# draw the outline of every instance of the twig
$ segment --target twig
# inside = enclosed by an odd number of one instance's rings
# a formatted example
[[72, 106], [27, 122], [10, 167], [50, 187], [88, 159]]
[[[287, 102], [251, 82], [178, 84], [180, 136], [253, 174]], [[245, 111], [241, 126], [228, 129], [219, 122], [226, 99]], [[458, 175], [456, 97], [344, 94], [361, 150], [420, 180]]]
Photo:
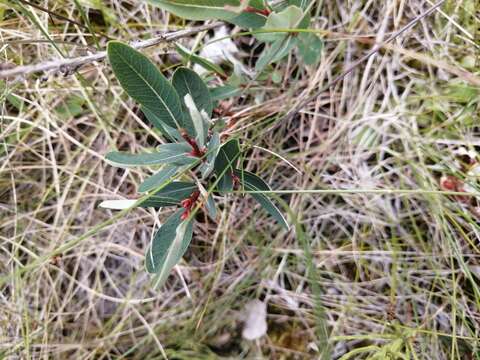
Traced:
[[[104, 60], [106, 56], [106, 51], [102, 51], [94, 54], [74, 58], [54, 60], [32, 65], [18, 66], [13, 68], [0, 71], [0, 79], [22, 76], [25, 76], [29, 74], [50, 71], [60, 71], [63, 73], [69, 74], [77, 70], [84, 65], [90, 63]], [[217, 23], [209, 24], [192, 28], [168, 33], [146, 40], [134, 42], [130, 44], [133, 48], [140, 49], [154, 46], [162, 43], [166, 43], [204, 31], [216, 28], [224, 24], [217, 21]]]
[[304, 107], [309, 103], [343, 79], [357, 67], [368, 59], [388, 43], [390, 42], [411, 28], [419, 21], [432, 13], [443, 4], [447, 0], [441, 0], [431, 8], [408, 23], [408, 24], [398, 31], [394, 33], [384, 41], [374, 46], [369, 52], [354, 63], [344, 72], [336, 77], [330, 82], [305, 100], [298, 103], [276, 124], [278, 124], [283, 121], [289, 121]]

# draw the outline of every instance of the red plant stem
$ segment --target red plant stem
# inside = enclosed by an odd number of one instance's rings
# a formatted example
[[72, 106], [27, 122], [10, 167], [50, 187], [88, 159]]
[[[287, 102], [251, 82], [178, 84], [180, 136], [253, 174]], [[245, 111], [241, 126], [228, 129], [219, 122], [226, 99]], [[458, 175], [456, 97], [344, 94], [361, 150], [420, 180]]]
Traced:
[[197, 190], [192, 193], [189, 198], [185, 199], [181, 201], [181, 206], [185, 209], [181, 216], [181, 220], [183, 220], [187, 219], [190, 215], [191, 211], [198, 199], [200, 194], [201, 193]]
[[202, 157], [205, 155], [205, 151], [201, 150], [198, 145], [196, 141], [191, 137], [188, 135], [186, 131], [182, 131], [181, 134], [181, 135], [192, 148], [192, 152], [190, 154], [193, 156], [198, 157]]
[[261, 15], [266, 16], [270, 15], [271, 11], [267, 8], [263, 9], [264, 10], [254, 8], [254, 7], [249, 6], [245, 8], [244, 12], [251, 13], [256, 13]]
[[240, 184], [240, 179], [237, 175], [232, 172], [232, 176], [233, 182], [234, 187], [238, 187], [236, 186]]

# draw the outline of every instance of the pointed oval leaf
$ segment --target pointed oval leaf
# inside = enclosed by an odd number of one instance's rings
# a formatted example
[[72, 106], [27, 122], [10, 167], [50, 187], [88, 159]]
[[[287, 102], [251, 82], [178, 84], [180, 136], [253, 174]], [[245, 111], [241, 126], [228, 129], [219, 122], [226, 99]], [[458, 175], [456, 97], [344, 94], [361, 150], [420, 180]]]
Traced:
[[210, 140], [207, 147], [207, 157], [205, 163], [201, 167], [201, 171], [202, 179], [205, 179], [213, 171], [216, 158], [218, 154], [221, 145], [220, 140], [220, 136], [218, 132], [214, 131]]
[[159, 121], [166, 123], [169, 126], [176, 129], [184, 128], [181, 103], [179, 98], [173, 87], [148, 58], [128, 45], [115, 41], [108, 42], [107, 50], [108, 58], [116, 77], [126, 92], [135, 100], [145, 108], [149, 110], [158, 117]]
[[240, 155], [240, 147], [238, 139], [231, 139], [219, 148], [219, 152], [215, 160], [214, 167], [215, 173], [219, 179], [217, 186], [220, 192], [231, 192], [233, 189], [233, 169], [235, 169]]
[[193, 222], [189, 220], [182, 221], [181, 217], [184, 210], [179, 210], [167, 219], [165, 223], [161, 226], [155, 235], [151, 245], [147, 251], [145, 262], [146, 268], [149, 273], [155, 273], [159, 275], [156, 278], [157, 286], [161, 286], [168, 276], [171, 269], [181, 258], [185, 252], [190, 242], [193, 231]]
[[228, 20], [239, 15], [232, 11], [226, 10], [226, 6], [239, 7], [240, 5], [240, 0], [147, 0], [151, 3], [180, 17], [193, 20], [207, 20], [211, 19]]
[[151, 196], [141, 203], [139, 206], [145, 208], [151, 207], [158, 208], [168, 206], [176, 206], [180, 205], [181, 201], [191, 196], [194, 191], [198, 190], [198, 187], [194, 183], [188, 182], [183, 182], [179, 181], [177, 182], [173, 182], [166, 185], [155, 193], [153, 196]]
[[265, 25], [266, 17], [259, 14], [246, 12], [238, 13], [242, 9], [241, 0], [147, 0], [151, 3], [180, 17], [193, 20], [206, 20], [213, 19], [224, 20], [239, 26], [244, 27], [258, 28]]
[[190, 145], [186, 143], [173, 143], [171, 144], [165, 144], [157, 147], [158, 152], [137, 154], [133, 154], [122, 152], [111, 152], [106, 155], [106, 160], [113, 164], [115, 166], [123, 167], [140, 166], [157, 165], [166, 163], [171, 164], [183, 165], [192, 164], [200, 160], [197, 158], [190, 155], [191, 149]]
[[212, 194], [209, 194], [207, 198], [206, 204], [205, 204], [208, 215], [214, 220], [216, 220], [217, 212], [216, 205], [214, 200]]
[[190, 94], [198, 110], [199, 111], [204, 110], [210, 117], [213, 110], [212, 102], [208, 88], [199, 75], [195, 72], [185, 67], [180, 67], [175, 72], [172, 78], [172, 83], [180, 98], [180, 99], [184, 99], [185, 95]]
[[157, 288], [163, 285], [167, 279], [172, 269], [180, 260], [186, 251], [193, 235], [193, 224], [192, 220], [186, 220], [182, 221], [181, 217], [184, 210], [180, 210], [170, 217], [160, 228], [155, 235], [151, 245], [146, 254], [146, 268], [148, 272], [156, 274], [154, 278], [154, 287]]
[[160, 170], [155, 174], [149, 177], [145, 180], [139, 185], [138, 192], [142, 193], [156, 188], [160, 186], [172, 178], [181, 168], [174, 166], [166, 166]]
[[189, 112], [194, 126], [195, 134], [195, 139], [197, 143], [201, 149], [204, 147], [207, 137], [209, 125], [209, 117], [204, 110], [199, 111], [190, 94], [186, 94], [184, 100]]
[[[243, 170], [239, 170], [235, 169], [234, 173], [240, 180], [246, 190], [255, 191], [270, 191], [269, 185], [262, 179], [256, 175], [250, 172]], [[267, 196], [267, 195], [260, 193], [250, 193], [260, 204], [277, 222], [287, 230], [289, 230], [289, 225], [281, 212]]]
[[303, 60], [306, 65], [312, 65], [316, 64], [319, 60], [322, 52], [323, 46], [323, 41], [316, 35], [312, 33], [300, 33], [298, 43], [297, 45], [299, 53]]
[[130, 208], [135, 204], [137, 200], [107, 200], [100, 203], [98, 207], [108, 209], [115, 210], [122, 210]]

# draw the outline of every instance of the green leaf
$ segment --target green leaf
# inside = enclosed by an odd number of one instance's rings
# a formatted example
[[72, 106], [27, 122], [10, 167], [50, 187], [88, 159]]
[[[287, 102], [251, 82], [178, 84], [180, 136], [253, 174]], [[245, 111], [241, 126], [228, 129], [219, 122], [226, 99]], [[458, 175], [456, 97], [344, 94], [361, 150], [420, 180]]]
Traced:
[[[235, 169], [234, 173], [240, 180], [246, 190], [253, 191], [269, 191], [271, 190], [269, 186], [266, 182], [256, 175], [248, 171]], [[273, 203], [265, 194], [259, 193], [250, 193], [270, 215], [275, 218], [276, 221], [287, 230], [289, 230], [289, 225], [284, 217], [277, 207]]]
[[214, 166], [215, 173], [219, 179], [217, 186], [220, 192], [231, 192], [233, 189], [233, 171], [236, 167], [240, 153], [240, 147], [238, 139], [232, 139], [220, 147], [219, 152], [216, 158]]
[[65, 120], [75, 117], [83, 113], [84, 110], [83, 107], [85, 100], [84, 98], [77, 95], [72, 95], [66, 99], [60, 104], [55, 107], [55, 110], [59, 117]]
[[226, 74], [221, 67], [200, 56], [195, 54], [179, 44], [175, 44], [176, 50], [182, 57], [185, 61], [194, 63], [199, 65], [205, 69], [205, 70], [217, 73], [223, 76], [226, 76]]
[[226, 122], [224, 118], [217, 118], [212, 129], [214, 131], [223, 131], [226, 127], [227, 126]]
[[288, 5], [294, 5], [303, 9], [304, 11], [307, 7], [309, 2], [309, 0], [288, 0]]
[[180, 205], [182, 200], [186, 199], [191, 196], [194, 191], [198, 190], [198, 187], [194, 183], [188, 182], [173, 182], [166, 185], [161, 189], [157, 191], [154, 195], [148, 198], [137, 206], [144, 208], [152, 207], [157, 208], [168, 206], [176, 206]]
[[[213, 107], [210, 93], [204, 82], [196, 72], [184, 67], [180, 67], [175, 72], [172, 78], [172, 83], [181, 100], [185, 99], [185, 95], [190, 94], [193, 99], [196, 106], [199, 111], [203, 110], [210, 116], [212, 115]], [[186, 107], [183, 106], [184, 112], [188, 112]]]
[[227, 99], [238, 95], [241, 94], [241, 89], [237, 87], [230, 85], [224, 85], [226, 86], [221, 86], [213, 88], [210, 88], [210, 93], [212, 100], [213, 101], [217, 101]]
[[159, 118], [151, 111], [143, 107], [142, 106], [142, 111], [148, 121], [158, 129], [161, 133], [167, 140], [172, 142], [177, 141], [185, 141], [178, 130], [169, 126], [165, 123]]
[[263, 51], [261, 55], [257, 61], [255, 66], [255, 70], [260, 74], [268, 64], [278, 61], [288, 54], [292, 48], [296, 45], [297, 41], [296, 37], [289, 36], [282, 39], [275, 41], [270, 47]]
[[216, 205], [214, 200], [212, 194], [209, 194], [205, 205], [208, 215], [214, 220], [216, 219], [217, 213]]
[[221, 143], [220, 142], [220, 137], [219, 133], [215, 131], [212, 135], [208, 144], [207, 149], [207, 155], [205, 163], [202, 165], [201, 169], [202, 179], [205, 179], [211, 173], [214, 168], [215, 161], [217, 157], [220, 147]]
[[258, 40], [268, 42], [272, 42], [277, 41], [284, 38], [285, 36], [291, 34], [287, 32], [280, 32], [277, 30], [288, 29], [294, 29], [298, 28], [301, 24], [304, 17], [304, 13], [299, 7], [295, 6], [290, 6], [278, 13], [272, 12], [268, 17], [265, 24], [261, 29], [267, 31], [273, 31], [270, 33], [259, 33], [255, 35]]
[[207, 138], [209, 125], [209, 116], [202, 109], [201, 113], [196, 106], [190, 94], [186, 94], [184, 100], [185, 104], [188, 109], [191, 118], [194, 126], [195, 132], [195, 139], [199, 147], [203, 148], [205, 144]]
[[227, 21], [236, 25], [243, 27], [257, 28], [263, 26], [266, 20], [264, 16], [253, 13], [241, 12], [243, 8], [240, 0], [147, 0], [151, 3], [180, 17], [193, 20], [204, 20], [215, 19]]
[[274, 84], [280, 84], [283, 78], [283, 74], [282, 73], [278, 71], [273, 71], [271, 75], [271, 79]]
[[173, 166], [169, 166], [167, 165], [155, 174], [149, 177], [145, 180], [139, 185], [138, 192], [142, 193], [156, 188], [160, 186], [170, 179], [179, 171], [179, 167]]
[[240, 27], [245, 28], [257, 29], [260, 28], [265, 25], [267, 18], [264, 16], [256, 13], [244, 12], [231, 19], [227, 20], [229, 22]]
[[117, 78], [124, 89], [129, 95], [146, 109], [151, 111], [158, 119], [162, 123], [164, 123], [173, 128], [178, 129], [185, 128], [184, 120], [181, 103], [178, 95], [173, 87], [150, 60], [142, 54], [129, 46], [116, 41], [109, 41], [107, 48], [107, 52], [110, 63]]
[[156, 288], [162, 286], [168, 277], [172, 268], [179, 262], [187, 249], [192, 237], [193, 231], [193, 224], [192, 220], [186, 220], [182, 221], [181, 217], [184, 210], [180, 210], [171, 216], [160, 228], [155, 235], [151, 245], [146, 254], [146, 270], [150, 273], [155, 273], [154, 282]]
[[211, 19], [228, 20], [235, 18], [238, 14], [232, 11], [226, 10], [225, 6], [240, 7], [240, 0], [149, 0], [149, 2], [180, 17], [193, 20], [207, 20]]
[[250, 0], [248, 4], [249, 6], [259, 10], [262, 10], [266, 8], [265, 5], [265, 1], [263, 0]]
[[158, 152], [138, 154], [133, 154], [122, 152], [111, 152], [106, 155], [106, 159], [114, 165], [122, 167], [137, 166], [143, 166], [165, 164], [174, 164], [181, 165], [192, 164], [199, 160], [195, 157], [194, 157], [189, 154], [192, 149], [188, 143], [173, 143], [171, 144], [165, 144], [157, 147]]
[[301, 33], [298, 38], [299, 38], [297, 45], [299, 53], [303, 60], [306, 65], [312, 65], [316, 64], [319, 60], [321, 56], [321, 52], [323, 48], [323, 41], [316, 35], [312, 33]]

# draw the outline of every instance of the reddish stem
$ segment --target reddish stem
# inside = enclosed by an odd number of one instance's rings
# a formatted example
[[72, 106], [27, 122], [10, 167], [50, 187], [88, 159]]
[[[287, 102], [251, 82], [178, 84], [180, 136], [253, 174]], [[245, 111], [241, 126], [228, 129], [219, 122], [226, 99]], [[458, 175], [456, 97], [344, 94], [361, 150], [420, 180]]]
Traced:
[[240, 183], [240, 179], [237, 175], [232, 172], [232, 176], [234, 188], [236, 188]]
[[197, 157], [202, 157], [205, 155], [205, 151], [200, 149], [196, 141], [196, 140], [189, 136], [187, 132], [182, 130], [181, 135], [192, 148], [192, 150], [190, 153], [190, 155]]
[[191, 211], [198, 199], [200, 194], [201, 193], [197, 190], [192, 193], [189, 198], [185, 199], [181, 201], [181, 206], [185, 209], [181, 216], [181, 220], [183, 220], [187, 219], [190, 215]]
[[265, 16], [269, 16], [271, 12], [268, 8], [262, 9], [264, 10], [254, 8], [254, 7], [249, 6], [245, 8], [244, 12], [251, 13], [256, 13]]

